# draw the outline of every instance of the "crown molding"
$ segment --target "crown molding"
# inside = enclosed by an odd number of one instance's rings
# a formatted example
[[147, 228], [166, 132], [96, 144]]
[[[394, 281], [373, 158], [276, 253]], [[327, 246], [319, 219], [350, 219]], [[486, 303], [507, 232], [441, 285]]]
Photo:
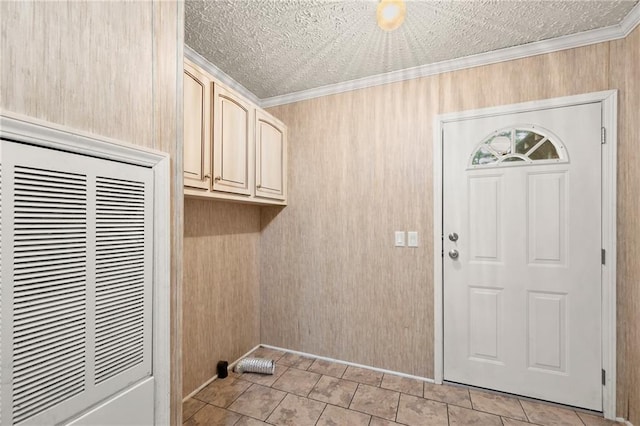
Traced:
[[627, 15], [620, 23], [619, 25], [625, 37], [629, 35], [640, 23], [640, 1]]
[[189, 46], [185, 44], [184, 47], [184, 56], [191, 61], [206, 71], [217, 80], [221, 83], [235, 91], [257, 105], [261, 105], [261, 100], [256, 95], [205, 58]]
[[376, 75], [277, 96], [261, 99], [261, 108], [266, 108], [359, 89], [370, 87], [470, 68], [529, 57], [623, 38], [629, 35], [640, 23], [640, 1], [619, 24], [547, 40], [540, 41], [479, 54]]
[[187, 45], [184, 45], [184, 55], [224, 84], [263, 108], [277, 106], [344, 92], [413, 79], [454, 71], [513, 60], [625, 38], [640, 24], [640, 2], [635, 6], [620, 23], [615, 25], [560, 37], [497, 50], [469, 56], [390, 72], [286, 94], [260, 99], [256, 95]]

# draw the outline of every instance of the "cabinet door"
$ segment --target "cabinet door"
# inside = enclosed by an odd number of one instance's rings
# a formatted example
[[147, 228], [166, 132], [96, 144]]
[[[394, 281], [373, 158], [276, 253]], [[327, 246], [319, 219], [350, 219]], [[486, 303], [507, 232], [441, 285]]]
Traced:
[[253, 177], [253, 167], [249, 164], [253, 154], [251, 141], [253, 137], [253, 117], [254, 109], [249, 102], [230, 91], [217, 84], [214, 84], [214, 99], [213, 106], [214, 110], [213, 133], [213, 168], [214, 176], [212, 190], [247, 195], [251, 195], [251, 188], [250, 183]]
[[185, 61], [184, 70], [184, 185], [190, 187], [209, 189], [211, 164], [210, 143], [211, 138], [210, 127], [210, 89], [211, 83], [207, 76]]
[[257, 109], [256, 114], [256, 141], [255, 145], [256, 171], [256, 177], [255, 181], [256, 189], [255, 196], [280, 200], [285, 200], [286, 196], [287, 152], [287, 141], [286, 126], [281, 122], [265, 112]]

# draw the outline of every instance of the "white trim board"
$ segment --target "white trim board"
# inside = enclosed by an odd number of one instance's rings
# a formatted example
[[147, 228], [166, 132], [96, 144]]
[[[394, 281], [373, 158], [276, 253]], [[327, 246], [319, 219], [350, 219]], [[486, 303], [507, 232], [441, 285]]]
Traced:
[[170, 350], [170, 210], [170, 159], [168, 154], [112, 139], [99, 136], [3, 110], [0, 113], [0, 134], [3, 138], [38, 146], [147, 167], [153, 169], [154, 180], [153, 279], [153, 334], [152, 361], [154, 381], [154, 406], [155, 424], [170, 424], [170, 384], [171, 373]]
[[[345, 365], [367, 369], [383, 373], [391, 374], [403, 377], [420, 380], [425, 382], [434, 383], [433, 379], [426, 378], [378, 368], [350, 362], [338, 360], [331, 358], [319, 356], [303, 352], [296, 351], [274, 346], [263, 344], [259, 344], [229, 365], [227, 369], [232, 370], [235, 365], [242, 359], [246, 357], [259, 348], [262, 347], [289, 353], [295, 354], [309, 358], [319, 359]], [[185, 402], [194, 396], [212, 382], [217, 379], [218, 375], [214, 375], [195, 390], [182, 399]]]
[[[193, 397], [203, 389], [219, 377], [217, 374], [207, 380], [197, 388], [185, 397], [183, 398], [182, 402], [186, 402], [189, 399]], [[254, 351], [262, 346], [259, 344], [254, 347], [243, 355], [228, 365], [228, 370], [232, 370], [239, 361], [249, 355]]]
[[205, 58], [189, 46], [185, 44], [184, 47], [184, 57], [188, 59], [206, 71], [221, 83], [227, 86], [240, 94], [255, 104], [260, 106], [262, 102], [256, 95]]
[[434, 377], [436, 383], [442, 383], [444, 368], [443, 291], [443, 223], [442, 219], [443, 197], [443, 153], [442, 149], [444, 124], [448, 122], [544, 109], [598, 102], [602, 102], [602, 123], [606, 130], [606, 143], [602, 145], [602, 248], [606, 250], [606, 264], [602, 266], [602, 367], [606, 372], [606, 382], [603, 388], [603, 414], [608, 419], [616, 419], [616, 197], [617, 179], [616, 175], [617, 141], [617, 90], [605, 91], [566, 97], [439, 115], [434, 120], [433, 150], [434, 166], [434, 223], [433, 257], [434, 271]]
[[380, 368], [365, 365], [336, 359], [293, 350], [265, 344], [260, 344], [261, 347], [272, 349], [288, 353], [299, 355], [304, 357], [318, 359], [335, 363], [366, 369], [386, 374], [390, 374], [402, 377], [423, 381], [423, 382], [434, 383], [433, 379], [408, 374]]
[[460, 58], [453, 59], [390, 72], [287, 94], [261, 99], [261, 107], [266, 108], [315, 98], [365, 88], [444, 73], [530, 57], [624, 38], [640, 23], [640, 3], [638, 3], [620, 24], [564, 36], [501, 49]]
[[619, 24], [568, 35], [552, 39], [539, 41], [469, 56], [390, 72], [281, 95], [260, 99], [249, 90], [203, 57], [190, 47], [185, 44], [184, 49], [185, 56], [211, 74], [223, 83], [232, 88], [262, 108], [267, 108], [339, 93], [412, 79], [518, 59], [625, 38], [640, 24], [640, 1]]

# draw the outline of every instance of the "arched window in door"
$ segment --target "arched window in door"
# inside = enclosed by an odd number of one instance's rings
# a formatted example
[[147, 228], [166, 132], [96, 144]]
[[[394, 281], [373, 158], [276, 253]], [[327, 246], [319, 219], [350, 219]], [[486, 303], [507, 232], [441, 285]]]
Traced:
[[519, 126], [500, 129], [485, 137], [475, 148], [469, 159], [469, 168], [512, 166], [532, 164], [557, 163], [568, 162], [568, 156], [565, 148], [558, 138], [546, 130], [532, 125]]

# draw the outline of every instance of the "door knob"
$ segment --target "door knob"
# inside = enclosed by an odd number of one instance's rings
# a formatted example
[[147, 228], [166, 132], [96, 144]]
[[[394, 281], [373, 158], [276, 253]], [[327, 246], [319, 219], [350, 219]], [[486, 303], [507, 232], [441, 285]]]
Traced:
[[458, 234], [454, 232], [455, 233], [450, 233], [448, 236], [449, 240], [453, 242], [457, 241], [459, 236], [458, 235]]
[[451, 249], [453, 250], [450, 250], [448, 254], [449, 254], [450, 258], [455, 259], [457, 259], [459, 256], [459, 252], [455, 249]]

